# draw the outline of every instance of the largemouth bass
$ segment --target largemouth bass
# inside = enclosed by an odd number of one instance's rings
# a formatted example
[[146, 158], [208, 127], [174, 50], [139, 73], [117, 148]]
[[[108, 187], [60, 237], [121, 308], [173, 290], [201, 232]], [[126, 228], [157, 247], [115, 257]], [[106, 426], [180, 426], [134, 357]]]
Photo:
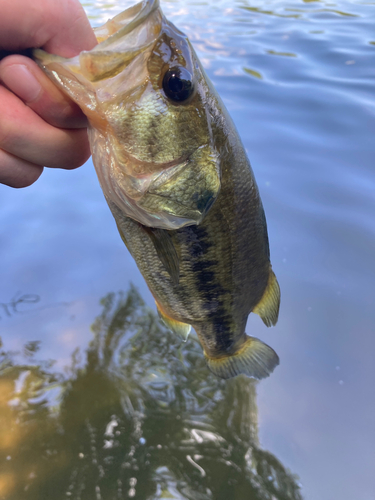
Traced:
[[34, 56], [44, 70], [81, 108], [89, 119], [89, 135], [94, 163], [101, 186], [122, 238], [144, 277], [155, 299], [159, 313], [165, 324], [185, 341], [192, 325], [199, 337], [209, 369], [219, 377], [228, 378], [241, 374], [260, 379], [269, 375], [279, 362], [277, 354], [260, 340], [246, 335], [245, 328], [249, 312], [256, 312], [267, 326], [275, 325], [278, 318], [280, 295], [279, 286], [271, 267], [265, 215], [254, 176], [239, 136], [226, 109], [204, 71], [187, 37], [163, 16], [158, 0], [145, 0], [120, 14], [95, 31], [99, 43], [95, 48], [71, 59], [65, 59], [36, 49]]

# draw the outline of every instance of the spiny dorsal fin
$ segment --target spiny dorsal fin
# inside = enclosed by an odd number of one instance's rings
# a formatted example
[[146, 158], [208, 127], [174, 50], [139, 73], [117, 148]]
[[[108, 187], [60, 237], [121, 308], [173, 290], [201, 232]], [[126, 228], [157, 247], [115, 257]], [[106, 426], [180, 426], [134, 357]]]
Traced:
[[172, 280], [173, 284], [177, 285], [179, 282], [179, 260], [177, 252], [173, 244], [172, 239], [170, 235], [166, 230], [147, 227], [143, 226], [144, 229], [150, 237], [153, 243], [158, 256], [169, 274]]
[[238, 375], [243, 374], [256, 379], [262, 379], [269, 376], [270, 374], [279, 363], [279, 358], [275, 351], [270, 347], [258, 339], [253, 337], [246, 336], [246, 340], [239, 350], [235, 354], [219, 358], [211, 358], [205, 352], [205, 356], [208, 367], [216, 376], [226, 379], [234, 377]]
[[261, 299], [258, 304], [254, 307], [253, 312], [259, 315], [265, 324], [269, 327], [276, 324], [278, 319], [279, 310], [280, 302], [280, 288], [276, 277], [271, 268], [270, 267], [270, 272], [267, 286], [265, 291]]
[[156, 302], [157, 309], [159, 316], [166, 327], [170, 329], [174, 333], [181, 338], [182, 342], [186, 342], [189, 334], [191, 330], [191, 326], [190, 325], [176, 320], [170, 317], [163, 312], [160, 307], [158, 303]]

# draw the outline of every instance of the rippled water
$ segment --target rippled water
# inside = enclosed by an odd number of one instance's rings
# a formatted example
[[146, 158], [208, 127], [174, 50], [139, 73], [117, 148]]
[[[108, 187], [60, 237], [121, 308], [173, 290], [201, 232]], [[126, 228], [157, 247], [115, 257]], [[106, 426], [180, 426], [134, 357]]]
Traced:
[[[375, 430], [374, 371], [375, 331], [375, 99], [375, 2], [273, 1], [162, 2], [164, 13], [190, 37], [208, 73], [230, 111], [248, 151], [259, 186], [268, 221], [272, 261], [282, 289], [281, 315], [276, 328], [269, 330], [252, 314], [246, 330], [275, 347], [282, 361], [270, 378], [258, 384], [240, 377], [230, 382], [219, 381], [207, 371], [194, 338], [181, 348], [156, 320], [152, 297], [120, 239], [97, 182], [91, 161], [75, 172], [47, 171], [35, 185], [19, 192], [0, 185], [0, 337], [0, 498], [8, 500], [64, 498], [113, 500], [118, 498], [241, 499], [374, 500]], [[130, 4], [84, 3], [93, 25], [98, 25]]]

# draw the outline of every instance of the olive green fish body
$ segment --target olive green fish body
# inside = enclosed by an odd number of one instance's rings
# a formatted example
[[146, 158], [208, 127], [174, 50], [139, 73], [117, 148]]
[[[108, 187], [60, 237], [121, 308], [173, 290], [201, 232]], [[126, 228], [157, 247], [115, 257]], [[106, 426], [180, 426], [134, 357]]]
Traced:
[[120, 230], [159, 307], [166, 315], [180, 322], [192, 325], [199, 337], [205, 352], [209, 356], [215, 358], [234, 354], [246, 340], [245, 328], [248, 315], [261, 300], [267, 287], [271, 271], [266, 223], [263, 209], [256, 183], [243, 147], [236, 134], [231, 134], [226, 143], [226, 150], [222, 158], [222, 168], [221, 191], [213, 206], [201, 224], [189, 226], [173, 231], [165, 231], [178, 255], [179, 265], [179, 283], [175, 283], [160, 258], [147, 228], [129, 218], [125, 217], [115, 205], [110, 205]]
[[220, 377], [227, 378], [243, 373], [259, 379], [269, 375], [278, 363], [278, 356], [268, 345], [244, 333], [249, 312], [256, 312], [268, 327], [276, 323], [279, 309], [279, 287], [271, 268], [265, 216], [256, 183], [243, 146], [230, 117], [200, 63], [187, 37], [163, 16], [157, 0], [145, 0], [120, 14], [95, 31], [99, 43], [95, 48], [72, 59], [65, 59], [37, 50], [34, 55], [39, 64], [56, 84], [78, 103], [89, 119], [89, 135], [94, 163], [103, 192], [117, 223], [121, 235], [155, 298], [160, 316], [167, 326], [185, 341], [192, 325], [200, 339], [209, 369]]

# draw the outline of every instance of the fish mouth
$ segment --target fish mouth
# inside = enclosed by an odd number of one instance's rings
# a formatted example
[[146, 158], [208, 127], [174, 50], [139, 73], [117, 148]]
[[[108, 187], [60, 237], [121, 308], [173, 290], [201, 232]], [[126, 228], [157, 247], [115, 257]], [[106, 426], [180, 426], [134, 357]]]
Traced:
[[[94, 48], [88, 51], [82, 51], [79, 55], [69, 59], [59, 58], [54, 55], [54, 60], [64, 64], [70, 69], [74, 68], [75, 76], [79, 79], [83, 78], [94, 85], [102, 80], [113, 77], [121, 72], [134, 61], [137, 57], [148, 49], [150, 50], [159, 36], [163, 25], [163, 15], [160, 9], [159, 0], [145, 0], [127, 9], [108, 21], [103, 25], [93, 29], [98, 43]], [[42, 51], [36, 49], [33, 56], [43, 64], [48, 62], [48, 57], [42, 56]]]
[[[159, 0], [143, 0], [127, 9], [108, 21], [103, 25], [93, 30], [99, 43], [101, 49], [106, 49], [106, 48], [119, 40], [123, 40], [124, 37], [149, 21], [155, 11], [159, 9], [160, 5]], [[134, 45], [134, 40], [132, 40], [132, 44]]]

